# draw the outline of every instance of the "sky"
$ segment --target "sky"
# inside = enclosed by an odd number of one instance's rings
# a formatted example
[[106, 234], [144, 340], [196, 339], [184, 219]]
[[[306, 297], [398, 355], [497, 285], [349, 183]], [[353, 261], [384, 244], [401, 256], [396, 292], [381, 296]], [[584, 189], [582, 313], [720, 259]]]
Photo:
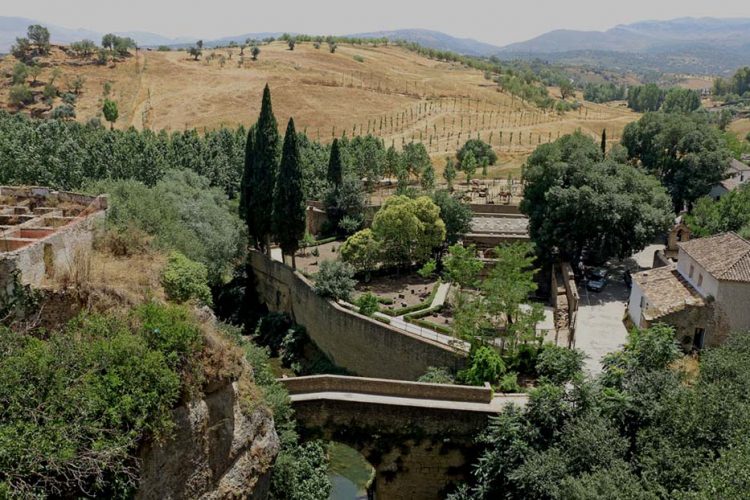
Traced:
[[430, 0], [265, 0], [212, 0], [198, 4], [193, 0], [139, 0], [113, 1], [91, 0], [35, 0], [31, 2], [7, 2], [0, 10], [0, 15], [26, 17], [69, 28], [85, 28], [100, 32], [119, 31], [148, 31], [172, 37], [182, 36], [209, 39], [246, 33], [283, 31], [314, 34], [344, 34], [405, 28], [433, 29], [461, 37], [467, 37], [498, 45], [522, 41], [554, 29], [604, 30], [619, 24], [651, 19], [669, 19], [679, 17], [750, 17], [750, 1], [746, 0], [519, 0]]

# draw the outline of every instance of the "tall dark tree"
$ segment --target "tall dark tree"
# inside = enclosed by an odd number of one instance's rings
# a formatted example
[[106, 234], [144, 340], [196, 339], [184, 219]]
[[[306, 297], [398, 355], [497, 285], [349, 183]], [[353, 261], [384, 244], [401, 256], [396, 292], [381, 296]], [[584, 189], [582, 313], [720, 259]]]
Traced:
[[274, 232], [282, 251], [282, 255], [292, 255], [292, 266], [296, 268], [295, 254], [299, 247], [299, 242], [303, 237], [305, 229], [305, 209], [302, 182], [302, 168], [298, 141], [293, 119], [290, 118], [285, 135], [280, 166], [276, 182], [273, 210], [274, 224]]
[[607, 139], [606, 130], [607, 129], [603, 129], [601, 137], [601, 144], [602, 156], [606, 156]]
[[279, 158], [279, 136], [276, 120], [272, 110], [270, 90], [267, 84], [264, 89], [260, 114], [252, 141], [248, 140], [244, 176], [244, 184], [246, 188], [244, 202], [245, 219], [248, 227], [249, 234], [256, 247], [270, 253], [270, 239], [272, 231], [272, 213], [270, 209], [273, 203], [273, 194]]
[[327, 173], [328, 181], [333, 185], [334, 189], [338, 189], [342, 185], [343, 172], [343, 168], [340, 148], [338, 139], [333, 139]]

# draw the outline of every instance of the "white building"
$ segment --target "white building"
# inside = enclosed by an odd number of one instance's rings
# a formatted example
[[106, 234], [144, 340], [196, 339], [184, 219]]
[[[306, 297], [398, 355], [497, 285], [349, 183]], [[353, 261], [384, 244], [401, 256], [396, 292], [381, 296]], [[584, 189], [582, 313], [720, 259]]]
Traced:
[[750, 242], [731, 232], [707, 238], [694, 239], [679, 244], [678, 263], [634, 274], [627, 314], [635, 326], [642, 328], [661, 322], [674, 326], [679, 338], [686, 347], [702, 348], [704, 344], [714, 345], [719, 343], [729, 331], [750, 330]]
[[708, 196], [716, 200], [725, 194], [736, 189], [742, 185], [748, 183], [750, 180], [750, 166], [749, 166], [733, 158], [727, 171], [728, 177], [717, 184], [712, 188]]

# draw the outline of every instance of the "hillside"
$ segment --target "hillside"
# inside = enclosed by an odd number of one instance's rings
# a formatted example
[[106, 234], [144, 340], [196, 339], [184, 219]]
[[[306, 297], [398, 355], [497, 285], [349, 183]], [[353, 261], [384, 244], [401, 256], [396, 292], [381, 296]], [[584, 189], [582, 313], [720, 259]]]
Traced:
[[[587, 103], [579, 110], [561, 114], [543, 110], [501, 91], [479, 71], [456, 64], [434, 61], [397, 47], [340, 46], [333, 55], [325, 47], [317, 50], [310, 43], [300, 44], [291, 52], [282, 41], [262, 46], [258, 62], [239, 55], [239, 48], [206, 50], [201, 60], [195, 61], [184, 51], [143, 51], [113, 65], [102, 66], [70, 57], [59, 48], [55, 49], [38, 80], [48, 82], [55, 67], [60, 68], [62, 87], [79, 75], [86, 79], [76, 105], [77, 119], [83, 122], [100, 115], [105, 81], [113, 87], [110, 97], [118, 102], [120, 113], [116, 128], [181, 130], [185, 128], [211, 129], [221, 126], [249, 125], [259, 113], [259, 95], [267, 81], [273, 91], [275, 112], [281, 128], [290, 116], [294, 116], [298, 129], [306, 131], [311, 138], [327, 142], [334, 135], [363, 135], [370, 132], [399, 147], [402, 142], [422, 140], [434, 157], [442, 157], [471, 136], [490, 140], [501, 156], [501, 161], [517, 166], [539, 144], [579, 128], [597, 138], [606, 127], [609, 140], [618, 139], [625, 124], [636, 119], [637, 115], [618, 105], [607, 106]], [[0, 74], [6, 75], [0, 88], [0, 102], [7, 103], [14, 58], [8, 57], [0, 63]], [[47, 113], [50, 107], [40, 102], [31, 107], [39, 113]], [[41, 84], [37, 83], [34, 91], [41, 92]]]

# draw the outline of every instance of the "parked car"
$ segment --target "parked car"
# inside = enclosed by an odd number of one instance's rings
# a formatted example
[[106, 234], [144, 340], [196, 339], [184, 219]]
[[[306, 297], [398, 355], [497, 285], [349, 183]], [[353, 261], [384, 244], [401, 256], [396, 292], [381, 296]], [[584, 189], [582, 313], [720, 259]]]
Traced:
[[608, 278], [609, 276], [607, 270], [602, 268], [597, 268], [592, 270], [587, 273], [587, 279], [586, 288], [591, 291], [596, 292], [600, 292], [605, 288], [608, 283]]

